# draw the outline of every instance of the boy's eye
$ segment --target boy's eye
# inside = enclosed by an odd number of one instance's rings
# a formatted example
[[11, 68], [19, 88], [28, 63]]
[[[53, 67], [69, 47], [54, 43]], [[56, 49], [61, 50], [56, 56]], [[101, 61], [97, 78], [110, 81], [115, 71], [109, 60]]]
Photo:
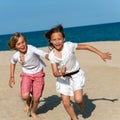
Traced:
[[15, 44], [18, 46], [21, 44], [19, 43]]

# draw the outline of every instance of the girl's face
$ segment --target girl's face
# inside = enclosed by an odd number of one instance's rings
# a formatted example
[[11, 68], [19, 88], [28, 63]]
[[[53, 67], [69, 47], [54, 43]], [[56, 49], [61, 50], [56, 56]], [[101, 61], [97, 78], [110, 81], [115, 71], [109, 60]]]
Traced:
[[16, 49], [22, 53], [26, 53], [27, 51], [27, 45], [26, 41], [22, 35], [18, 40], [15, 47], [16, 47]]
[[64, 39], [61, 33], [59, 32], [55, 32], [57, 33], [53, 33], [51, 36], [51, 40], [50, 41], [53, 45], [56, 50], [61, 51], [63, 47]]

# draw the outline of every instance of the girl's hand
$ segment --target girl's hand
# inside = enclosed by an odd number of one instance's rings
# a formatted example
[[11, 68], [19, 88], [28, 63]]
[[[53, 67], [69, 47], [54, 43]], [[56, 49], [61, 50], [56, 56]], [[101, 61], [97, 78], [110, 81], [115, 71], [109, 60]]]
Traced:
[[101, 58], [104, 59], [102, 60], [106, 62], [106, 59], [111, 59], [111, 55], [108, 51], [107, 53], [103, 53], [101, 56]]
[[9, 81], [9, 85], [12, 89], [14, 84], [15, 84], [15, 80], [13, 76], [12, 79], [11, 77]]
[[61, 72], [63, 76], [64, 75], [66, 71], [66, 67], [65, 66], [61, 68]]

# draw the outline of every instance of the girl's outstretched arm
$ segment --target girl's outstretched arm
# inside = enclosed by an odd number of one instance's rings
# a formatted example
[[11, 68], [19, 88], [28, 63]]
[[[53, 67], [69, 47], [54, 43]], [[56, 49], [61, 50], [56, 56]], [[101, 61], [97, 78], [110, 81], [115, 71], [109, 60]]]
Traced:
[[109, 52], [103, 53], [105, 52], [102, 52], [96, 48], [92, 46], [85, 44], [78, 44], [77, 48], [75, 49], [80, 50], [88, 50], [93, 52], [100, 56], [103, 60], [104, 61], [106, 61], [106, 59], [111, 59], [111, 54]]

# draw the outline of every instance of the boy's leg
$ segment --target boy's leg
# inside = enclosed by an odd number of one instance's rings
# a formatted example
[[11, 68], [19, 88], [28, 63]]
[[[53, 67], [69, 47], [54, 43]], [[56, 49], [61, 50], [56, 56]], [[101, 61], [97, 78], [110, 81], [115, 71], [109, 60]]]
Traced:
[[30, 77], [25, 74], [22, 74], [21, 77], [22, 78], [21, 83], [21, 96], [24, 101], [26, 101], [25, 108], [24, 106], [24, 111], [28, 114], [29, 114], [31, 101], [30, 92], [32, 81], [31, 82]]
[[39, 117], [35, 114], [37, 113], [35, 113], [39, 103], [39, 99], [37, 99], [33, 98], [32, 103], [31, 109], [30, 113], [31, 111], [31, 115], [33, 118], [37, 118]]
[[62, 99], [62, 103], [63, 103], [65, 109], [71, 118], [73, 120], [77, 120], [77, 117], [72, 106], [70, 102], [70, 96], [61, 95]]
[[[32, 88], [33, 89], [33, 103], [31, 108], [31, 116], [35, 118], [38, 118], [38, 117], [35, 112], [36, 112], [39, 102], [40, 97], [42, 96], [43, 90], [44, 89], [44, 77], [39, 76], [39, 75], [37, 76], [37, 74], [36, 74], [36, 79], [33, 81], [33, 88]], [[38, 76], [39, 76], [39, 77]]]
[[28, 114], [30, 114], [30, 112], [31, 100], [32, 99], [29, 95], [28, 99], [26, 99], [26, 103], [24, 109], [24, 111]]

